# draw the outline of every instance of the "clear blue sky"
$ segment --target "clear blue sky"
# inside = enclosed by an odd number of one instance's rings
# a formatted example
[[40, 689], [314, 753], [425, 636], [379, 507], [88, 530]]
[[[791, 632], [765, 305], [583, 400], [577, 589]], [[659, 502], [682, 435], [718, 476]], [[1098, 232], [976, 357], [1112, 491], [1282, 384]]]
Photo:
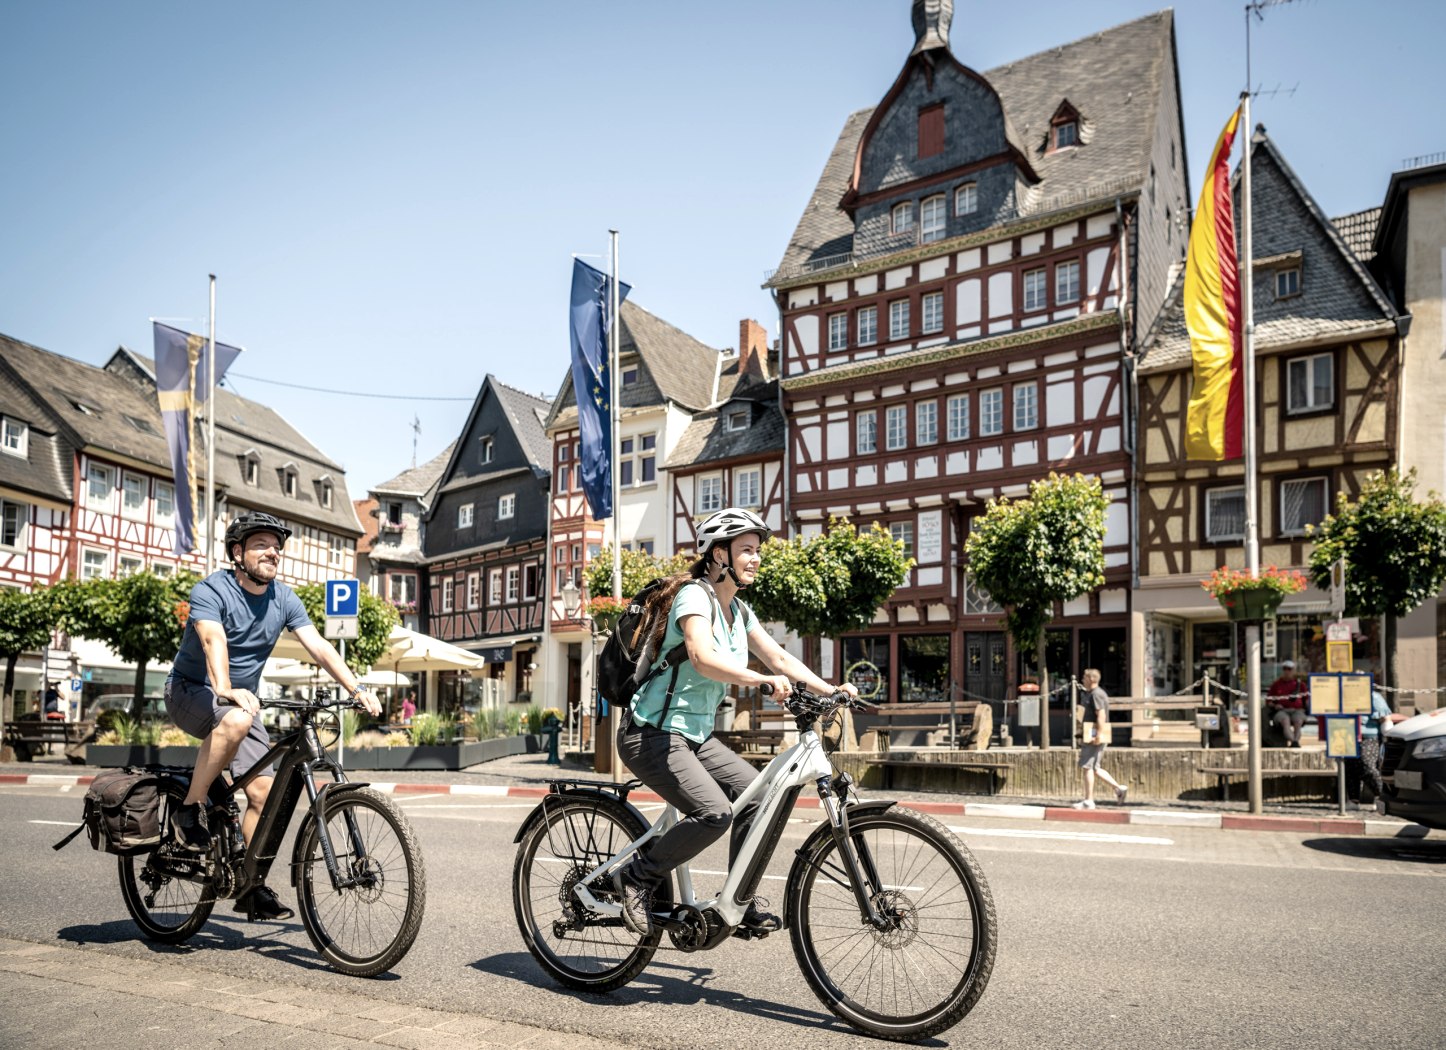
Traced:
[[[486, 373], [531, 392], [552, 394], [568, 366], [566, 311], [571, 253], [606, 253], [608, 227], [620, 228], [622, 269], [637, 302], [712, 346], [734, 345], [740, 317], [756, 317], [776, 336], [776, 310], [759, 283], [780, 255], [847, 114], [880, 100], [913, 44], [908, 0], [806, 0], [346, 3], [63, 2], [4, 0], [0, 10], [0, 332], [79, 359], [101, 364], [120, 343], [150, 354], [149, 316], [188, 318], [203, 332], [208, 272], [219, 274], [218, 337], [246, 348], [235, 373], [314, 386], [418, 396], [471, 398]], [[1255, 114], [1331, 216], [1377, 205], [1402, 158], [1445, 150], [1446, 5], [1433, 0], [1308, 0], [1269, 10], [1253, 32], [1256, 84], [1298, 90], [1258, 100]], [[273, 406], [345, 468], [353, 497], [411, 464], [413, 413], [422, 417], [419, 460], [437, 453], [463, 425], [467, 402], [384, 401], [312, 394], [236, 377], [232, 389]], [[1149, 0], [956, 0], [951, 49], [962, 62], [982, 70], [1157, 10]], [[1176, 11], [1192, 198], [1214, 139], [1244, 82], [1243, 4], [1224, 0], [1182, 0]]]

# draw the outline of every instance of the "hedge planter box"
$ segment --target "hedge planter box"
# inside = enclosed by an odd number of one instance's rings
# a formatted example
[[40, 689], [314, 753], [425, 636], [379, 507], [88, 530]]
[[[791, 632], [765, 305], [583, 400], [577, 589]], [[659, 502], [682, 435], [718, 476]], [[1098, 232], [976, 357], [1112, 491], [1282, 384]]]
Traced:
[[163, 746], [156, 748], [160, 764], [194, 769], [199, 750], [196, 746], [183, 745], [181, 746]]
[[505, 757], [529, 752], [528, 737], [515, 736], [483, 741], [468, 741], [450, 744], [377, 748], [365, 750], [346, 749], [343, 765], [347, 770], [382, 770], [393, 771], [416, 770], [456, 770]]
[[90, 744], [85, 747], [86, 764], [99, 767], [116, 767], [155, 764], [159, 759], [157, 748], [146, 745], [106, 745]]

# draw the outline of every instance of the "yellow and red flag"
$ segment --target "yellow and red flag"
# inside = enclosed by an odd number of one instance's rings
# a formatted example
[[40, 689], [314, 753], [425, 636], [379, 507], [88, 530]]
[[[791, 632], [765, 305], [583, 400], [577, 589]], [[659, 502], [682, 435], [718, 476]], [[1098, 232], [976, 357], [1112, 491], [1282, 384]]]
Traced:
[[1191, 344], [1194, 382], [1187, 411], [1185, 447], [1187, 459], [1223, 460], [1242, 456], [1244, 409], [1242, 333], [1239, 280], [1230, 178], [1230, 157], [1240, 115], [1239, 107], [1229, 119], [1215, 146], [1197, 207], [1189, 242], [1183, 293], [1185, 317]]

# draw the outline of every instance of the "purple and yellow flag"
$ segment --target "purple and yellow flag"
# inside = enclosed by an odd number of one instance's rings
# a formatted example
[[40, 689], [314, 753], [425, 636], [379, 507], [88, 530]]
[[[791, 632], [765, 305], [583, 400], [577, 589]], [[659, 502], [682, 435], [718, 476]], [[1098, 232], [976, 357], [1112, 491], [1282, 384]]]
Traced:
[[1199, 200], [1189, 241], [1183, 293], [1184, 312], [1191, 343], [1194, 381], [1187, 410], [1185, 449], [1187, 459], [1223, 460], [1241, 457], [1244, 425], [1243, 356], [1239, 281], [1230, 177], [1230, 155], [1241, 111], [1236, 108], [1216, 143]]
[[[155, 367], [159, 403], [172, 465], [175, 485], [175, 530], [174, 553], [181, 558], [195, 548], [195, 515], [197, 503], [197, 452], [191, 439], [196, 404], [204, 404], [211, 397], [204, 360], [207, 342], [205, 337], [153, 322]], [[215, 379], [218, 383], [241, 350], [218, 342], [215, 346]]]

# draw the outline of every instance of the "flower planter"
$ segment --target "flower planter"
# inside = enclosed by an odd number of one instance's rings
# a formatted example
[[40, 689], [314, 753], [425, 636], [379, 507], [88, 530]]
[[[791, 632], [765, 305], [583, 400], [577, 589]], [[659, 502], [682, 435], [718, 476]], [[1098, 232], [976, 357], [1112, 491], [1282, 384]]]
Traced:
[[1284, 598], [1284, 594], [1272, 588], [1257, 587], [1238, 589], [1219, 599], [1231, 622], [1257, 622], [1274, 617]]
[[616, 613], [599, 612], [591, 615], [599, 633], [610, 633], [616, 626], [620, 618], [621, 613]]

